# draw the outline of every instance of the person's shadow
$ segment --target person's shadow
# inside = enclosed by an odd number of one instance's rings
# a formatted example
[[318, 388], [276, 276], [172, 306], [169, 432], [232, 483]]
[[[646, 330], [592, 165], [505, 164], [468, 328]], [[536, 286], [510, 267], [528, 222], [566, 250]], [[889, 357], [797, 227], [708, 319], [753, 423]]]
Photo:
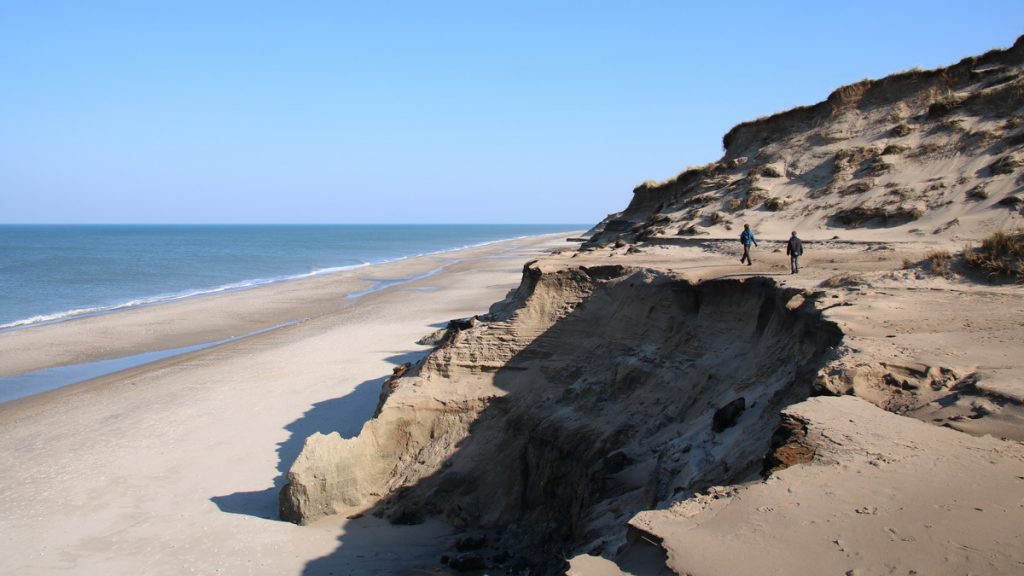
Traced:
[[[340, 398], [335, 398], [316, 403], [299, 418], [284, 427], [290, 433], [286, 440], [278, 444], [277, 474], [271, 486], [261, 491], [237, 492], [222, 496], [215, 496], [209, 499], [223, 512], [259, 517], [278, 521], [278, 496], [286, 481], [286, 475], [301, 451], [307, 438], [317, 432], [324, 434], [336, 432], [346, 439], [357, 436], [364, 423], [371, 418], [378, 402], [380, 390], [387, 376], [361, 382], [351, 392]], [[427, 354], [427, 350], [409, 352], [388, 357], [387, 361], [396, 365], [416, 361]]]

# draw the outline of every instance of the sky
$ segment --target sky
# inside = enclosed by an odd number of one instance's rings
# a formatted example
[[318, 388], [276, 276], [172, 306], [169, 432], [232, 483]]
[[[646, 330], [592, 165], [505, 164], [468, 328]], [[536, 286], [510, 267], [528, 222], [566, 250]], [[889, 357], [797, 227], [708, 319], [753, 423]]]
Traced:
[[934, 68], [995, 48], [1009, 47], [1024, 30], [1024, 1], [887, 2], [484, 2], [306, 2], [221, 1], [67, 2], [0, 0], [0, 223], [592, 223], [626, 206], [636, 183], [672, 177], [686, 167], [719, 159], [722, 135], [738, 122], [822, 100], [838, 86], [915, 67]]

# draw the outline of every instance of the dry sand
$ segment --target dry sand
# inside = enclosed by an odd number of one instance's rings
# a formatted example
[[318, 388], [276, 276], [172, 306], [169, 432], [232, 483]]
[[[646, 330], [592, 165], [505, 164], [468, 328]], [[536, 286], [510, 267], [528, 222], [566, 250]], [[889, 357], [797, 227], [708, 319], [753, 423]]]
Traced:
[[1024, 446], [986, 436], [981, 438], [929, 425], [883, 411], [859, 399], [847, 396], [838, 398], [818, 397], [788, 408], [785, 413], [809, 428], [808, 442], [816, 448], [814, 463], [790, 467], [761, 482], [737, 488], [712, 488], [708, 494], [674, 504], [669, 510], [640, 512], [630, 524], [663, 538], [669, 565], [677, 574], [756, 574], [773, 575], [812, 574], [1020, 574], [1024, 563], [1021, 492], [1024, 488]]
[[[433, 523], [398, 529], [371, 518], [348, 521], [336, 517], [302, 528], [276, 519], [278, 493], [283, 476], [310, 433], [337, 430], [353, 437], [374, 410], [381, 384], [394, 365], [420, 356], [428, 349], [413, 343], [448, 319], [483, 312], [518, 282], [523, 262], [542, 251], [566, 246], [563, 234], [507, 242], [344, 273], [0, 334], [0, 374], [200, 343], [292, 321], [294, 325], [35, 396], [0, 405], [0, 532], [4, 535], [0, 565], [2, 574], [295, 574], [397, 572], [412, 564], [436, 564], [435, 549], [446, 530]], [[447, 266], [435, 275], [347, 300], [345, 293], [372, 285], [366, 278], [403, 278], [433, 270]], [[339, 535], [352, 532], [338, 552]], [[329, 564], [316, 560], [332, 554]]]

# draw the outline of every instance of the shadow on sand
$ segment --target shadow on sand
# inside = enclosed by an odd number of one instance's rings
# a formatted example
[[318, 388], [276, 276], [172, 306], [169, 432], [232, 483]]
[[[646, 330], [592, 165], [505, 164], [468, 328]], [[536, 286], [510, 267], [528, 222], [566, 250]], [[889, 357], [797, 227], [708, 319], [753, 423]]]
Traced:
[[[358, 435], [364, 423], [371, 418], [376, 407], [382, 385], [387, 378], [386, 376], [362, 382], [345, 396], [316, 403], [298, 419], [284, 427], [289, 433], [288, 438], [279, 444], [277, 450], [278, 455], [277, 474], [271, 487], [264, 490], [248, 492], [238, 492], [209, 499], [223, 512], [245, 515], [274, 520], [278, 519], [278, 494], [286, 482], [287, 473], [303, 448], [306, 438], [315, 433], [328, 434], [335, 431], [347, 439]], [[407, 362], [415, 362], [426, 355], [427, 351], [411, 351], [386, 358], [388, 362], [397, 365]]]

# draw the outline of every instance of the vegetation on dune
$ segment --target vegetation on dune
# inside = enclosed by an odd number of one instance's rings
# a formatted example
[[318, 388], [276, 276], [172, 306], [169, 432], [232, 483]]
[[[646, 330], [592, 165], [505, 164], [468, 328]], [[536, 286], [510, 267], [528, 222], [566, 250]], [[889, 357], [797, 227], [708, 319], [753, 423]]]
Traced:
[[908, 135], [912, 132], [912, 128], [907, 124], [901, 122], [892, 128], [891, 131], [892, 135], [898, 137], [902, 137]]
[[786, 206], [786, 200], [776, 197], [771, 197], [764, 201], [764, 205], [768, 210], [773, 212], [781, 210]]
[[865, 284], [866, 282], [864, 278], [861, 274], [847, 272], [832, 276], [822, 282], [820, 286], [832, 288], [858, 286]]
[[767, 195], [763, 193], [760, 189], [756, 189], [751, 191], [747, 197], [745, 201], [745, 206], [748, 208], [754, 208], [762, 204], [768, 197]]
[[964, 248], [964, 260], [970, 266], [983, 272], [990, 278], [1008, 278], [1024, 282], [1024, 228], [1020, 228], [1013, 231], [997, 231], [983, 240], [980, 247], [976, 247], [969, 245]]
[[953, 95], [948, 95], [930, 104], [927, 113], [929, 118], [938, 118], [948, 114], [963, 104], [963, 99], [957, 97]]
[[952, 260], [952, 254], [946, 250], [933, 250], [926, 253], [925, 258], [929, 262], [931, 274], [938, 276], [945, 276], [950, 270], [950, 264]]
[[989, 198], [989, 193], [987, 192], [985, 183], [980, 183], [966, 192], [968, 198], [977, 200], [981, 200]]
[[890, 144], [885, 147], [881, 153], [883, 156], [888, 155], [896, 155], [903, 154], [911, 149], [907, 146], [896, 144]]
[[1012, 155], [1007, 155], [998, 159], [989, 166], [990, 173], [993, 175], [1011, 174], [1018, 168], [1024, 164], [1020, 159]]

